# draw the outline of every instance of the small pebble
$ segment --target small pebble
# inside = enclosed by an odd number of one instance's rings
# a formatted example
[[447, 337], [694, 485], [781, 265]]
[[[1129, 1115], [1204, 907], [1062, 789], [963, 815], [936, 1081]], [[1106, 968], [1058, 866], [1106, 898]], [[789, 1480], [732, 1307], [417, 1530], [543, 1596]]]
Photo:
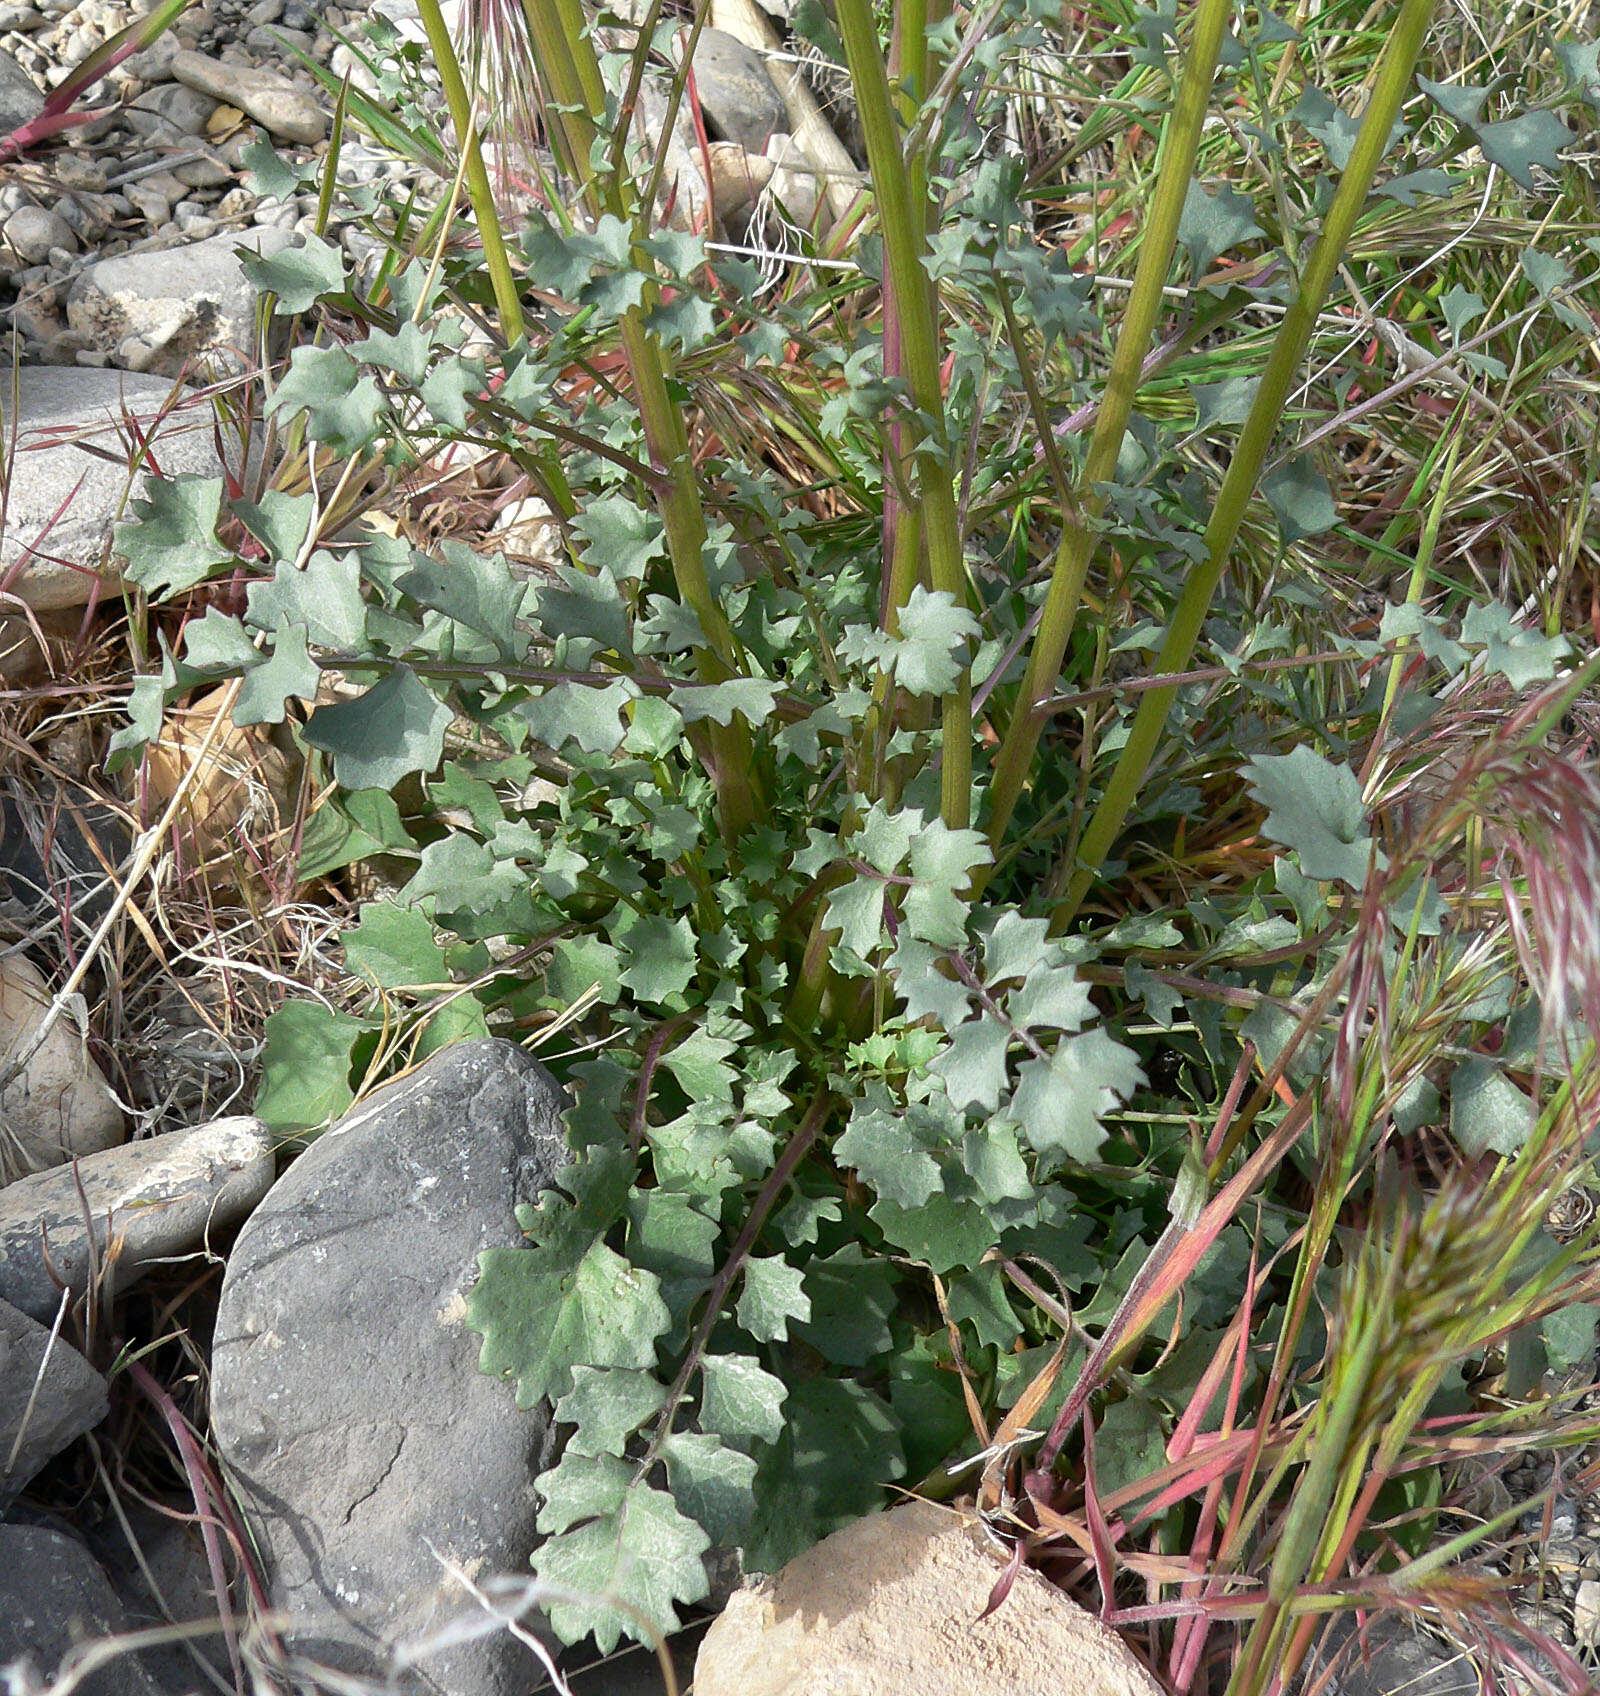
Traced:
[[53, 263], [53, 253], [58, 250], [65, 250], [70, 254], [77, 246], [76, 238], [67, 223], [56, 213], [34, 206], [23, 206], [8, 217], [4, 225], [4, 242], [24, 264]]
[[1593, 1645], [1600, 1636], [1600, 1581], [1593, 1579], [1584, 1579], [1578, 1584], [1575, 1594], [1573, 1608], [1573, 1632], [1578, 1643], [1585, 1646]]
[[76, 149], [67, 149], [57, 154], [52, 161], [57, 184], [64, 190], [91, 193], [102, 193], [107, 185], [107, 174], [103, 163]]

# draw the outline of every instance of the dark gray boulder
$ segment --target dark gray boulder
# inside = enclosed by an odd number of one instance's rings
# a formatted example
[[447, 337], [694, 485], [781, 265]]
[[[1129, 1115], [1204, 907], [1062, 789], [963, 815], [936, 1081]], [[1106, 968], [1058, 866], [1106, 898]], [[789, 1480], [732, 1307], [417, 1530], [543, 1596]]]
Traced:
[[108, 1411], [107, 1385], [101, 1375], [58, 1334], [52, 1343], [50, 1329], [0, 1299], [0, 1512], [4, 1511], [44, 1465], [71, 1442], [99, 1424]]
[[[536, 1541], [533, 1478], [548, 1461], [554, 1436], [549, 1411], [518, 1412], [510, 1385], [477, 1372], [480, 1338], [464, 1324], [480, 1252], [524, 1241], [513, 1210], [549, 1187], [566, 1161], [560, 1087], [535, 1060], [510, 1043], [486, 1039], [452, 1046], [362, 1103], [300, 1156], [248, 1221], [231, 1253], [217, 1320], [212, 1371], [212, 1424], [220, 1452], [240, 1491], [270, 1570], [273, 1603], [305, 1624], [286, 1633], [294, 1653], [346, 1672], [375, 1676], [388, 1669], [387, 1646], [471, 1615], [474, 1606], [441, 1565], [442, 1556], [476, 1578], [525, 1573]], [[521, 1696], [540, 1682], [532, 1651], [500, 1630], [431, 1658], [399, 1688], [458, 1696]]]
[[[51, 1678], [70, 1654], [124, 1630], [123, 1610], [108, 1580], [82, 1543], [58, 1531], [30, 1525], [0, 1525], [0, 1670], [19, 1662], [30, 1661], [36, 1673]], [[163, 1696], [138, 1660], [120, 1653], [75, 1686], [79, 1696]]]

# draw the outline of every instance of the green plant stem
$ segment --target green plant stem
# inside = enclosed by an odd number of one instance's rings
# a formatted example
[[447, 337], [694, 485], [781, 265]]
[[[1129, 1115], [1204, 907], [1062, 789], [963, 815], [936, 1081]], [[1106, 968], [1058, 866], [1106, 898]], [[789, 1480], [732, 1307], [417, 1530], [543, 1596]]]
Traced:
[[[1388, 143], [1428, 30], [1434, 0], [1403, 0], [1353, 149], [1334, 196], [1296, 298], [1277, 333], [1263, 378], [1224, 478], [1204, 539], [1206, 559], [1187, 580], [1155, 667], [1158, 673], [1177, 672], [1188, 665], [1315, 325]], [[1144, 695], [1114, 772], [1079, 846], [1078, 863], [1065, 897], [1051, 918], [1058, 931], [1071, 921], [1100, 870], [1131, 809], [1165, 727], [1177, 690], [1169, 685]]]
[[812, 1101], [751, 1206], [740, 1233], [711, 1286], [683, 1362], [670, 1390], [648, 1451], [639, 1464], [638, 1474], [641, 1478], [654, 1461], [666, 1436], [670, 1433], [673, 1418], [699, 1365], [736, 1277], [744, 1265], [773, 1206], [816, 1141], [838, 1103], [831, 1093], [824, 1090]]
[[1142, 237], [1139, 260], [1085, 462], [1078, 511], [1063, 513], [1065, 528], [1019, 696], [995, 762], [987, 828], [990, 845], [998, 851], [1031, 768], [1046, 716], [1042, 707], [1057, 685], [1094, 549], [1095, 525], [1104, 503], [1096, 487], [1113, 477], [1149, 347], [1165, 306], [1164, 292], [1221, 51], [1233, 9], [1232, 0], [1200, 0], [1176, 101], [1164, 135], [1159, 173], [1149, 220]]
[[[967, 595], [950, 453], [946, 442], [935, 291], [923, 263], [926, 226], [926, 193], [918, 201], [913, 190], [921, 175], [907, 166], [870, 0], [838, 0], [838, 20], [861, 119], [885, 249], [886, 287], [892, 290], [906, 380], [920, 418], [905, 425], [913, 440], [930, 583], [962, 603]], [[959, 682], [941, 701], [941, 815], [948, 827], [963, 828], [970, 822], [972, 770], [971, 690], [969, 673], [964, 667]]]
[[494, 294], [502, 338], [508, 347], [523, 339], [526, 330], [520, 298], [481, 149], [470, 96], [438, 0], [419, 0], [419, 10], [465, 162], [465, 181]]
[[[625, 312], [619, 328], [653, 472], [652, 488], [667, 536], [668, 554], [678, 595], [696, 614], [707, 643], [696, 650], [696, 670], [705, 682], [717, 683], [741, 672], [743, 656], [708, 580], [704, 554], [707, 529], [681, 404], [672, 397], [664, 349], [645, 321], [658, 292], [654, 279], [647, 282], [642, 303]], [[626, 221], [634, 214], [629, 181], [623, 169], [596, 175], [596, 137], [607, 116], [607, 100], [598, 60], [577, 0], [523, 0], [523, 12], [562, 161], [581, 186], [590, 215], [597, 220], [607, 212]], [[747, 724], [737, 718], [728, 725], [709, 724], [706, 734], [707, 761], [717, 793], [722, 826], [729, 836], [740, 836], [765, 813], [766, 803]], [[636, 244], [633, 262], [650, 277], [650, 257]]]

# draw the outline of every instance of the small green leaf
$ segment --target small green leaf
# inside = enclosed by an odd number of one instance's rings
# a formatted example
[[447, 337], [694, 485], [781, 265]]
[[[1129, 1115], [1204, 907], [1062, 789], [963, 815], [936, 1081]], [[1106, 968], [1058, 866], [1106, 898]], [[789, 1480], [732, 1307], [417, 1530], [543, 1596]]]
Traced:
[[1328, 484], [1305, 456], [1295, 456], [1274, 470], [1261, 483], [1262, 492], [1276, 518], [1285, 545], [1326, 532], [1337, 521], [1337, 510]]
[[274, 310], [277, 315], [306, 313], [323, 296], [344, 294], [348, 283], [340, 248], [315, 234], [307, 234], [299, 245], [284, 248], [270, 257], [246, 254], [240, 261], [244, 273], [260, 292], [276, 295]]
[[914, 1209], [904, 1209], [887, 1200], [878, 1200], [869, 1213], [895, 1247], [941, 1276], [959, 1267], [975, 1267], [997, 1241], [998, 1233], [983, 1209], [966, 1200], [958, 1201], [941, 1192]]
[[362, 904], [359, 923], [343, 936], [348, 970], [384, 989], [412, 988], [450, 983], [451, 975], [429, 920], [416, 907], [403, 907], [392, 900]]
[[347, 458], [371, 446], [387, 425], [387, 405], [374, 380], [341, 348], [324, 348], [305, 345], [293, 349], [289, 371], [282, 377], [268, 405], [268, 412], [288, 419], [304, 411], [312, 438]]
[[1532, 189], [1536, 185], [1535, 166], [1553, 175], [1559, 170], [1561, 151], [1573, 143], [1574, 137], [1558, 116], [1549, 110], [1527, 112], [1506, 120], [1477, 127], [1474, 132], [1485, 157], [1502, 168], [1524, 188]]
[[693, 927], [686, 916], [673, 920], [656, 913], [634, 919], [626, 929], [613, 932], [623, 964], [619, 980], [643, 1000], [662, 1003], [682, 994], [693, 980], [698, 965]]
[[523, 659], [527, 646], [526, 636], [517, 631], [517, 620], [527, 593], [526, 586], [513, 577], [502, 556], [486, 557], [458, 542], [447, 540], [441, 545], [446, 559], [441, 562], [416, 553], [411, 568], [396, 580], [396, 588], [424, 606], [436, 610], [472, 630], [487, 636], [507, 662]]
[[1453, 1070], [1450, 1082], [1450, 1132], [1465, 1154], [1474, 1157], [1490, 1152], [1510, 1156], [1523, 1147], [1532, 1131], [1536, 1115], [1535, 1103], [1491, 1062], [1475, 1058], [1464, 1061]]
[[527, 1409], [548, 1398], [565, 1396], [572, 1389], [572, 1370], [575, 1366], [649, 1368], [655, 1364], [655, 1341], [672, 1323], [654, 1274], [634, 1268], [600, 1241], [560, 1241], [525, 1248], [488, 1250], [478, 1256], [482, 1275], [468, 1299], [467, 1324], [484, 1335], [479, 1368], [490, 1375], [516, 1380], [518, 1405]]
[[572, 1389], [555, 1404], [556, 1421], [577, 1427], [566, 1443], [565, 1453], [580, 1456], [622, 1456], [630, 1436], [659, 1412], [666, 1402], [666, 1389], [649, 1372], [578, 1364], [571, 1369]]
[[310, 1000], [288, 1001], [269, 1016], [266, 1023], [260, 1086], [251, 1111], [273, 1130], [299, 1132], [319, 1127], [339, 1117], [355, 1098], [349, 1079], [354, 1045], [373, 1025]]
[[1373, 849], [1360, 782], [1348, 765], [1337, 765], [1303, 745], [1286, 755], [1261, 755], [1243, 768], [1254, 798], [1269, 809], [1264, 828], [1269, 838], [1297, 851], [1303, 875], [1318, 880], [1337, 880], [1359, 890], [1373, 864], [1380, 870], [1388, 863], [1382, 852]]
[[1191, 277], [1200, 280], [1218, 256], [1247, 241], [1265, 235], [1255, 219], [1252, 202], [1248, 198], [1227, 187], [1220, 188], [1216, 194], [1209, 194], [1192, 178], [1188, 185], [1177, 236], [1189, 256]]
[[1077, 1035], [1061, 1037], [1048, 1063], [1037, 1059], [1024, 1062], [1019, 1069], [1019, 1080], [1008, 1115], [1017, 1121], [1032, 1147], [1042, 1155], [1081, 1162], [1096, 1160], [1105, 1135], [1101, 1121], [1146, 1080], [1132, 1051], [1111, 1038], [1103, 1029], [1095, 1028]]
[[705, 1356], [701, 1364], [702, 1379], [700, 1424], [736, 1445], [756, 1440], [774, 1443], [783, 1430], [783, 1405], [788, 1393], [781, 1380], [764, 1370], [752, 1356], [721, 1354]]
[[570, 1459], [565, 1454], [559, 1466], [538, 1476], [535, 1485], [543, 1500], [536, 1522], [538, 1530], [555, 1536], [584, 1521], [615, 1512], [627, 1495], [634, 1470], [609, 1453], [591, 1455], [569, 1448]]
[[571, 740], [587, 752], [606, 755], [616, 752], [624, 737], [623, 708], [640, 692], [631, 680], [620, 678], [599, 688], [563, 682], [546, 690], [542, 695], [518, 708], [534, 739], [557, 751]]
[[214, 606], [207, 609], [204, 617], [187, 625], [184, 631], [184, 658], [187, 665], [202, 671], [243, 672], [263, 663], [263, 658], [238, 617], [224, 614]]
[[1484, 663], [1489, 670], [1504, 676], [1518, 690], [1553, 678], [1559, 663], [1571, 650], [1566, 636], [1547, 636], [1516, 621], [1506, 607], [1496, 602], [1480, 602], [1470, 607], [1462, 621], [1461, 634], [1463, 642], [1485, 644]]
[[705, 1433], [672, 1432], [662, 1441], [661, 1454], [666, 1464], [672, 1496], [677, 1505], [705, 1529], [714, 1547], [727, 1548], [737, 1545], [755, 1509], [754, 1482], [758, 1468], [755, 1459]]
[[1568, 1304], [1546, 1315], [1539, 1326], [1551, 1367], [1558, 1372], [1565, 1372], [1575, 1367], [1592, 1361], [1595, 1353], [1597, 1323], [1600, 1319], [1600, 1304], [1580, 1301]]
[[412, 772], [430, 772], [439, 766], [451, 713], [407, 665], [399, 664], [356, 700], [317, 707], [301, 733], [307, 743], [332, 755], [336, 779], [345, 789], [391, 789]]
[[263, 723], [280, 724], [286, 720], [288, 698], [310, 701], [316, 696], [322, 674], [308, 653], [306, 625], [279, 623], [270, 657], [257, 663], [244, 675], [231, 717], [241, 727]]
[[811, 1318], [811, 1302], [803, 1287], [803, 1274], [780, 1256], [753, 1256], [746, 1260], [743, 1269], [743, 1287], [736, 1308], [738, 1322], [760, 1342], [787, 1340], [790, 1319], [805, 1321]]
[[[956, 1028], [928, 1070], [943, 1079], [950, 1099], [957, 1108], [994, 1113], [1008, 1082], [1007, 1053], [1012, 1037], [1011, 1026], [984, 1012]], [[901, 1193], [889, 1196], [903, 1205], [918, 1204]], [[939, 1184], [930, 1160], [929, 1194]]]
[[234, 558], [216, 537], [224, 479], [185, 474], [169, 479], [149, 479], [143, 497], [132, 502], [133, 519], [116, 526], [114, 549], [125, 561], [125, 575], [154, 599], [164, 599], [198, 585]]
[[687, 724], [709, 719], [723, 726], [730, 725], [736, 713], [753, 726], [763, 723], [772, 713], [780, 686], [763, 678], [741, 677], [710, 685], [686, 685], [672, 690], [671, 700]]
[[310, 495], [292, 495], [277, 489], [265, 490], [259, 504], [237, 499], [230, 503], [233, 511], [249, 532], [261, 542], [270, 561], [292, 560], [298, 557], [317, 514], [317, 501]]
[[585, 544], [579, 555], [588, 563], [618, 579], [640, 580], [647, 575], [653, 562], [666, 556], [665, 527], [656, 513], [649, 512], [627, 497], [617, 495], [593, 498], [571, 521], [572, 530]]
[[386, 790], [370, 789], [340, 794], [323, 803], [311, 815], [303, 832], [297, 872], [304, 880], [321, 877], [348, 864], [385, 852], [415, 856], [416, 850], [392, 796]]
[[[810, 1319], [793, 1327], [796, 1336], [838, 1366], [865, 1366], [880, 1357], [893, 1345], [889, 1319], [896, 1309], [896, 1275], [888, 1260], [866, 1256], [859, 1243], [850, 1242], [828, 1257], [813, 1259], [806, 1269], [804, 1287], [811, 1304]], [[814, 1204], [823, 1217], [837, 1217], [837, 1204], [824, 1200]]]
[[[674, 1604], [695, 1602], [707, 1594], [708, 1584], [702, 1557], [711, 1543], [706, 1531], [679, 1512], [667, 1492], [645, 1485], [634, 1485], [615, 1509], [545, 1541], [533, 1556], [534, 1570], [543, 1581], [587, 1598], [581, 1603], [553, 1600], [547, 1605], [550, 1624], [564, 1642], [574, 1643], [592, 1633], [603, 1654], [610, 1652], [623, 1634], [646, 1641], [649, 1627], [666, 1637], [682, 1625]], [[649, 1624], [647, 1629], [634, 1614], [601, 1604], [600, 1597], [611, 1597], [629, 1604]]]
[[283, 623], [305, 624], [311, 642], [321, 647], [360, 651], [365, 645], [367, 613], [361, 590], [359, 561], [354, 553], [335, 554], [318, 549], [301, 569], [287, 559], [280, 559], [270, 581], [252, 583], [247, 590], [247, 618], [256, 628], [270, 632]]
[[434, 344], [419, 324], [407, 319], [393, 333], [379, 328], [372, 329], [364, 340], [350, 344], [349, 352], [362, 363], [389, 370], [416, 386], [425, 378]]

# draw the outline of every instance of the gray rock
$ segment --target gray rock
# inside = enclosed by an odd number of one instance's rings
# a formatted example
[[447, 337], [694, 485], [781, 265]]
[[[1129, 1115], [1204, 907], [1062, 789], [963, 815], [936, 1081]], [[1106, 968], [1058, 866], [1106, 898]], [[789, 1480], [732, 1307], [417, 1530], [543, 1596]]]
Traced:
[[698, 102], [724, 139], [738, 142], [752, 152], [761, 152], [772, 134], [789, 129], [787, 108], [768, 75], [763, 57], [737, 38], [721, 30], [708, 27], [701, 32], [692, 60]]
[[237, 248], [270, 257], [288, 244], [288, 235], [274, 230], [218, 234], [177, 248], [126, 254], [87, 266], [72, 287], [67, 300], [68, 326], [89, 336], [91, 346], [110, 353], [133, 337], [158, 354], [141, 368], [176, 377], [201, 355], [230, 371], [243, 367], [254, 338], [257, 291], [244, 272]]
[[286, 46], [299, 48], [303, 52], [311, 53], [314, 43], [313, 35], [278, 24], [253, 28], [246, 37], [246, 45], [262, 53], [282, 55]]
[[[27, 929], [65, 914], [80, 926], [92, 926], [103, 914], [115, 890], [106, 868], [118, 868], [131, 846], [132, 833], [124, 813], [105, 804], [93, 789], [70, 782], [53, 789], [22, 783], [0, 785], [0, 912]], [[45, 636], [77, 638], [83, 616], [77, 609], [60, 609], [36, 616]], [[0, 654], [0, 675], [6, 675], [4, 656]], [[20, 681], [32, 680], [24, 671]]]
[[[296, 1650], [347, 1671], [382, 1676], [385, 1639], [421, 1634], [473, 1607], [442, 1571], [433, 1549], [477, 1574], [525, 1573], [536, 1539], [533, 1476], [548, 1462], [552, 1433], [548, 1410], [518, 1413], [510, 1387], [476, 1371], [480, 1340], [463, 1322], [481, 1251], [523, 1243], [513, 1209], [547, 1189], [565, 1162], [560, 1088], [530, 1055], [503, 1040], [454, 1045], [361, 1104], [301, 1155], [246, 1226], [231, 1252], [217, 1318], [212, 1367], [212, 1422], [218, 1449], [240, 1491], [271, 1573], [273, 1603], [306, 1623], [290, 1633]], [[399, 1688], [460, 1696], [517, 1696], [537, 1682], [532, 1654], [505, 1634], [497, 1633], [431, 1658]]]
[[[40, 1674], [53, 1675], [77, 1646], [120, 1632], [125, 1626], [124, 1612], [108, 1580], [83, 1545], [58, 1531], [32, 1526], [0, 1524], [0, 1667], [27, 1659]], [[154, 1682], [138, 1661], [123, 1654], [75, 1686], [78, 1696], [162, 1696]]]
[[43, 109], [44, 97], [33, 81], [9, 53], [0, 49], [0, 134], [4, 134], [38, 116]]
[[64, 190], [95, 194], [103, 193], [107, 186], [107, 174], [104, 164], [80, 149], [69, 148], [58, 152], [51, 161], [57, 183]]
[[0, 1300], [0, 1514], [49, 1460], [82, 1434], [96, 1427], [109, 1411], [106, 1382], [69, 1343], [11, 1305]]
[[324, 138], [328, 123], [327, 115], [316, 99], [284, 78], [258, 68], [212, 59], [195, 52], [179, 51], [170, 61], [173, 78], [200, 92], [239, 108], [280, 139], [311, 146]]
[[55, 249], [75, 250], [77, 241], [69, 225], [56, 213], [39, 207], [25, 206], [8, 216], [0, 236], [0, 242], [23, 264], [41, 264], [48, 260]]
[[[140, 1659], [168, 1695], [206, 1692], [216, 1681], [207, 1679], [206, 1667], [222, 1679], [221, 1688], [231, 1688], [234, 1682], [213, 1579], [201, 1535], [190, 1519], [194, 1501], [170, 1500], [164, 1514], [130, 1499], [119, 1516], [109, 1516], [85, 1534], [89, 1548], [103, 1569], [124, 1608], [127, 1630], [158, 1628], [166, 1624], [206, 1628], [183, 1640], [141, 1652]], [[230, 1608], [237, 1606], [237, 1596], [226, 1596]]]
[[208, 149], [174, 168], [173, 174], [186, 188], [200, 188], [219, 187], [232, 181], [234, 173], [226, 163], [214, 152]]
[[30, 5], [21, 3], [17, 0], [5, 0], [0, 5], [0, 30], [14, 31], [25, 33], [42, 27], [45, 21], [43, 14]]
[[[210, 1240], [257, 1206], [272, 1184], [275, 1163], [272, 1136], [257, 1119], [241, 1116], [129, 1143], [20, 1180], [0, 1190], [0, 1298], [47, 1324], [60, 1303], [59, 1277], [76, 1298], [85, 1292], [94, 1270], [115, 1289], [127, 1288], [150, 1265], [204, 1251]], [[93, 1241], [85, 1221], [85, 1201], [93, 1226]], [[118, 1240], [115, 1257], [107, 1255], [112, 1236]]]
[[[95, 593], [120, 589], [120, 577], [106, 555], [113, 525], [121, 511], [131, 475], [136, 497], [146, 489], [144, 472], [125, 474], [116, 468], [135, 453], [123, 421], [130, 415], [156, 447], [164, 473], [221, 473], [211, 433], [211, 413], [174, 404], [172, 383], [118, 373], [26, 365], [20, 369], [15, 451], [9, 466], [10, 483], [4, 528], [0, 535], [0, 571], [13, 591], [38, 610], [86, 604]], [[26, 559], [26, 567], [13, 581], [9, 574]]]
[[49, 983], [22, 951], [0, 953], [0, 1080], [0, 1174], [0, 1183], [62, 1165], [67, 1161], [110, 1149], [123, 1139], [122, 1113], [70, 1013], [51, 1019], [53, 996]]
[[1348, 1644], [1354, 1628], [1348, 1626], [1335, 1635], [1338, 1642], [1314, 1658], [1325, 1667], [1341, 1645], [1349, 1644], [1331, 1682], [1326, 1685], [1327, 1696], [1424, 1696], [1476, 1696], [1482, 1686], [1470, 1657], [1391, 1618], [1378, 1618], [1367, 1631], [1365, 1643]]
[[216, 100], [180, 83], [170, 82], [156, 85], [142, 93], [123, 114], [124, 121], [133, 132], [148, 142], [159, 144], [177, 143], [204, 133], [206, 125], [218, 104]]

